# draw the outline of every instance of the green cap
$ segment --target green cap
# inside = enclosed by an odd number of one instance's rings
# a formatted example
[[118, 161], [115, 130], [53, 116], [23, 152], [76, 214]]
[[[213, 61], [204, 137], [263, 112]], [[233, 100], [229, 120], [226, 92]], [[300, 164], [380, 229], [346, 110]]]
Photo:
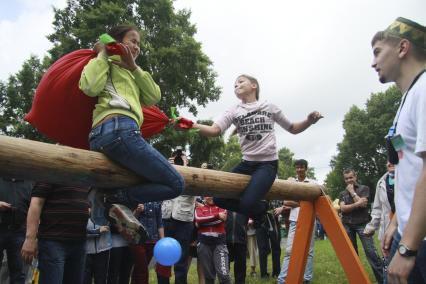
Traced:
[[426, 27], [421, 25], [417, 23], [402, 17], [398, 17], [384, 32], [397, 37], [407, 39], [415, 45], [421, 48], [426, 49]]

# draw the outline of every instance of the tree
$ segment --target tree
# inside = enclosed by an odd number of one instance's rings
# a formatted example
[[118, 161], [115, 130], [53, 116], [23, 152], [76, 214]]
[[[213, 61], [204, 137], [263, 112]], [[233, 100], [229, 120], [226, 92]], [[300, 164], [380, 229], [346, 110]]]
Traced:
[[[214, 169], [218, 169], [223, 165], [224, 153], [223, 151], [225, 144], [222, 136], [209, 138], [201, 136], [196, 130], [184, 131], [177, 131], [171, 127], [165, 129], [162, 135], [158, 135], [150, 139], [150, 143], [161, 153], [168, 158], [171, 153], [171, 149], [176, 149], [177, 146], [181, 146], [189, 149], [189, 157], [190, 161], [189, 165], [193, 167], [200, 167], [203, 162], [207, 162], [213, 165]], [[214, 122], [210, 120], [199, 120], [198, 123], [210, 125]]]
[[162, 99], [158, 106], [169, 115], [171, 106], [188, 107], [190, 112], [196, 115], [198, 106], [205, 106], [208, 102], [218, 100], [220, 93], [220, 88], [215, 85], [216, 74], [211, 67], [212, 61], [201, 51], [201, 44], [193, 38], [196, 32], [196, 28], [189, 20], [191, 13], [187, 10], [174, 11], [173, 2], [169, 0], [111, 0], [107, 1], [91, 0], [70, 0], [66, 8], [62, 9], [55, 9], [54, 33], [47, 38], [55, 45], [50, 52], [53, 61], [67, 53], [80, 48], [91, 48], [97, 40], [98, 36], [113, 26], [124, 23], [132, 24], [141, 29], [143, 36], [141, 42], [141, 54], [137, 60], [138, 65], [152, 74], [154, 79], [160, 86], [162, 93]]
[[[294, 157], [294, 153], [286, 147], [284, 147], [279, 150], [278, 155], [278, 168], [277, 177], [280, 179], [287, 179], [290, 177], [295, 177], [296, 173], [294, 165], [295, 160]], [[223, 166], [221, 170], [224, 171], [230, 171], [237, 165], [241, 162], [242, 156], [241, 149], [236, 135], [232, 135], [226, 145], [225, 144], [224, 156], [226, 159]], [[315, 175], [314, 168], [308, 168], [307, 177], [315, 180]]]
[[[295, 160], [294, 157], [294, 153], [289, 149], [285, 147], [284, 147], [279, 150], [278, 155], [279, 164], [278, 173], [278, 178], [283, 179], [287, 179], [290, 177], [296, 177], [296, 173], [294, 164]], [[307, 177], [311, 179], [315, 179], [315, 175], [314, 168], [309, 167], [309, 160], [308, 162], [308, 170], [306, 174]]]
[[384, 138], [392, 124], [393, 119], [401, 99], [401, 94], [395, 85], [383, 92], [373, 93], [367, 101], [365, 110], [352, 106], [344, 118], [343, 125], [345, 132], [342, 142], [337, 145], [338, 150], [338, 154], [331, 160], [330, 164], [332, 171], [327, 175], [326, 184], [333, 198], [337, 197], [339, 193], [345, 186], [342, 173], [344, 169], [354, 169], [357, 174], [359, 182], [370, 187], [372, 196], [374, 196], [375, 185], [382, 174], [386, 171], [385, 167], [387, 159]]
[[226, 171], [229, 172], [236, 166], [241, 162], [242, 156], [241, 150], [237, 135], [231, 135], [229, 139], [225, 146], [224, 151], [224, 158], [225, 160], [221, 169], [222, 171]]
[[288, 148], [284, 147], [279, 150], [278, 155], [279, 164], [278, 173], [278, 178], [283, 179], [287, 179], [290, 177], [295, 177], [296, 174], [294, 166], [294, 153], [289, 150]]
[[[197, 132], [190, 132], [190, 141], [191, 161], [191, 165], [196, 167], [200, 167], [203, 162], [207, 162], [211, 164], [214, 169], [220, 169], [224, 163], [225, 153], [224, 154], [225, 145], [224, 140], [222, 136], [216, 137], [211, 137], [207, 138], [202, 136]], [[196, 122], [202, 124], [211, 125], [213, 122], [210, 120], [202, 120]]]
[[[99, 36], [113, 26], [123, 23], [133, 24], [142, 31], [141, 48], [141, 54], [136, 61], [142, 69], [149, 71], [162, 90], [162, 98], [158, 106], [170, 116], [170, 106], [183, 107], [188, 107], [190, 112], [196, 115], [198, 106], [205, 106], [208, 102], [218, 100], [220, 93], [220, 89], [215, 82], [217, 75], [212, 68], [212, 61], [202, 52], [201, 44], [194, 39], [197, 27], [189, 22], [190, 12], [186, 10], [174, 11], [172, 0], [111, 0], [107, 1], [93, 0], [69, 0], [66, 7], [62, 9], [54, 9], [55, 15], [53, 24], [54, 32], [47, 37], [54, 45], [41, 64], [37, 58], [30, 58], [23, 66], [21, 71], [16, 75], [10, 77], [8, 83], [0, 82], [0, 128], [3, 134], [41, 140], [46, 139], [22, 120], [24, 115], [29, 111], [35, 89], [48, 66], [65, 54], [81, 48], [91, 48]], [[152, 140], [164, 155], [169, 156], [173, 143], [168, 143], [176, 138], [188, 141], [189, 137], [182, 138], [183, 134], [169, 130]]]
[[46, 69], [44, 63], [43, 65], [37, 57], [31, 56], [23, 65], [21, 70], [16, 75], [10, 76], [6, 84], [0, 82], [0, 133], [6, 135], [18, 137], [23, 137], [29, 139], [47, 142], [49, 140], [23, 120], [25, 114], [29, 112], [32, 102], [32, 98], [38, 83], [40, 80], [42, 75]]

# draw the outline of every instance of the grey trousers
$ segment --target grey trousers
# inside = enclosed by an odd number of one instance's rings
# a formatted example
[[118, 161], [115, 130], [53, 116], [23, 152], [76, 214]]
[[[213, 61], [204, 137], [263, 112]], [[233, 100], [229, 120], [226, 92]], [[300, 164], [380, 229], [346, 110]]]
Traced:
[[198, 261], [200, 261], [204, 271], [205, 279], [205, 284], [214, 284], [215, 278], [217, 273], [219, 283], [229, 284], [232, 283], [229, 271], [229, 255], [227, 247], [225, 244], [211, 245], [204, 244], [202, 243], [198, 243], [197, 249], [198, 257]]

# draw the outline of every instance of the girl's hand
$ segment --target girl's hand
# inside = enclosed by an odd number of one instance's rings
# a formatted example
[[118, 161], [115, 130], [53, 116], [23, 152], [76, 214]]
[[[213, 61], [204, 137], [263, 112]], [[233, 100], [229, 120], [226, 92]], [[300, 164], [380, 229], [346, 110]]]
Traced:
[[119, 43], [120, 44], [123, 51], [123, 53], [121, 56], [121, 61], [112, 61], [112, 63], [128, 70], [132, 72], [138, 68], [138, 66], [135, 62], [135, 59], [131, 51], [130, 47], [129, 47], [126, 45]]
[[190, 120], [183, 117], [179, 117], [174, 121], [175, 125], [176, 126], [174, 126], [176, 130], [187, 130], [193, 128], [194, 124], [194, 122]]
[[307, 118], [310, 124], [314, 124], [323, 117], [318, 111], [313, 111], [315, 112], [311, 112], [308, 116], [308, 118]]

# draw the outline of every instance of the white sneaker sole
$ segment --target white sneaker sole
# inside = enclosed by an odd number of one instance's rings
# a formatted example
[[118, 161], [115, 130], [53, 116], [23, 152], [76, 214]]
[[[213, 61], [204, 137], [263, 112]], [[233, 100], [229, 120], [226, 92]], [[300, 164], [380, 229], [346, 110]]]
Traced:
[[147, 235], [145, 229], [141, 223], [135, 218], [132, 211], [127, 207], [123, 205], [119, 204], [112, 204], [109, 212], [109, 216], [114, 222], [117, 227], [117, 229], [124, 238], [131, 243], [138, 244], [142, 239], [146, 239]]

